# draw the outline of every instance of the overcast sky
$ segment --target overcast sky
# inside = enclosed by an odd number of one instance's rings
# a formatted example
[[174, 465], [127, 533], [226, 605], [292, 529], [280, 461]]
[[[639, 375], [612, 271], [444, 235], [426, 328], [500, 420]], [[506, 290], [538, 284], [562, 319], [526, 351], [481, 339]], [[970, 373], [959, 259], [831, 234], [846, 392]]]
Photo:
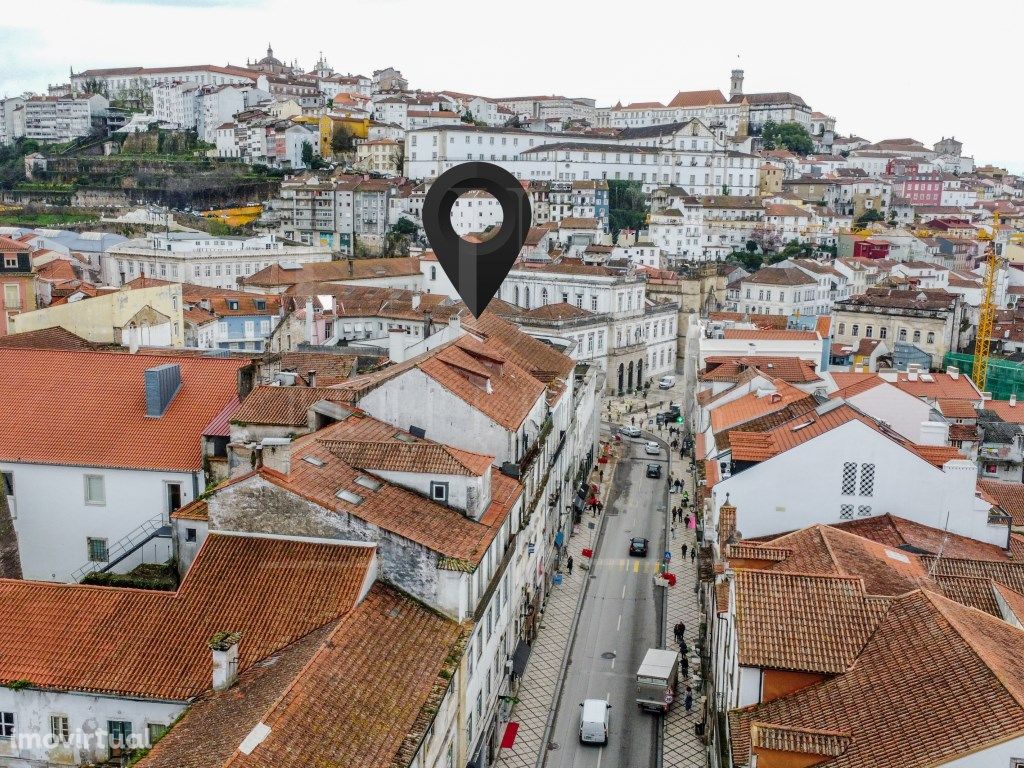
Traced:
[[367, 74], [389, 65], [400, 68], [414, 88], [455, 90], [493, 96], [552, 94], [594, 97], [600, 106], [637, 101], [669, 101], [678, 90], [728, 89], [730, 69], [738, 65], [746, 71], [746, 92], [786, 90], [799, 94], [814, 109], [836, 116], [839, 133], [855, 133], [871, 140], [909, 136], [931, 145], [943, 136], [955, 135], [979, 163], [993, 162], [1024, 173], [1021, 133], [1024, 109], [1019, 80], [1019, 47], [1010, 36], [1024, 20], [1024, 4], [1018, 0], [914, 3], [894, 1], [833, 4], [821, 2], [689, 2], [525, 0], [505, 4], [467, 0], [339, 0], [331, 4], [268, 0], [48, 0], [43, 3], [6, 3], [0, 26], [0, 95], [43, 89], [50, 83], [67, 82], [68, 71], [102, 67], [245, 63], [246, 58], [261, 58], [269, 41], [278, 57], [311, 68], [321, 49], [336, 71]]

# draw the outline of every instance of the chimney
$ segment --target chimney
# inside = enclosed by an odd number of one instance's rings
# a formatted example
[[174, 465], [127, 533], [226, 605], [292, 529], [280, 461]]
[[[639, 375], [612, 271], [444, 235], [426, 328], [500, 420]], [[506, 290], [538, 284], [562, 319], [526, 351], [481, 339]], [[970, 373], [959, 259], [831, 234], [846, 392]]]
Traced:
[[347, 261], [348, 273], [350, 277], [354, 276], [354, 265], [353, 261], [350, 257]]
[[144, 373], [144, 385], [146, 400], [146, 417], [158, 418], [163, 415], [181, 386], [181, 373], [179, 364], [167, 364], [148, 369]]
[[412, 310], [418, 310], [420, 306], [421, 302], [421, 297], [419, 293], [414, 293], [411, 300]]
[[312, 345], [313, 343], [313, 322], [314, 316], [313, 305], [313, 301], [312, 297], [307, 297], [305, 304], [305, 337], [306, 343]]
[[238, 645], [242, 634], [238, 632], [218, 632], [210, 639], [209, 644], [212, 654], [212, 688], [217, 691], [223, 691], [230, 687], [236, 681], [238, 669]]
[[1009, 407], [1015, 407], [1017, 403], [1016, 393], [1012, 393], [1009, 399]]
[[917, 381], [919, 377], [919, 372], [917, 363], [908, 365], [907, 375], [908, 381]]
[[393, 363], [400, 363], [405, 361], [405, 330], [398, 328], [390, 328], [388, 334], [388, 343], [389, 357]]
[[260, 465], [276, 471], [287, 476], [290, 472], [291, 439], [286, 437], [267, 437], [262, 440], [259, 447], [261, 460]]
[[308, 387], [316, 387], [316, 370], [309, 370], [307, 374]]
[[952, 379], [957, 380], [959, 377], [959, 373], [960, 373], [958, 368], [953, 366], [948, 366], [946, 372]]

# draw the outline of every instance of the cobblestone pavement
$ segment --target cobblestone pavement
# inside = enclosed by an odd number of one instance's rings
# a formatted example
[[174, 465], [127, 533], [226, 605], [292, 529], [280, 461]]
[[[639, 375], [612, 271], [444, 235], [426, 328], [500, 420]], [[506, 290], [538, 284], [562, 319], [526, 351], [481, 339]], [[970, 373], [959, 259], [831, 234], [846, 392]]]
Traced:
[[[587, 559], [582, 556], [582, 550], [593, 546], [602, 517], [585, 511], [581, 523], [567, 541], [568, 552], [574, 559], [574, 569], [570, 575], [563, 563], [562, 569], [563, 583], [551, 588], [524, 675], [519, 684], [511, 720], [520, 724], [514, 747], [500, 750], [497, 765], [513, 768], [534, 768], [542, 752], [545, 728], [557, 692], [556, 688], [566, 652], [569, 647], [573, 621], [588, 573], [586, 569]], [[599, 472], [595, 469], [589, 481], [598, 484], [601, 502], [606, 504], [610, 483], [599, 480]], [[614, 475], [616, 459], [607, 464], [599, 466], [609, 482]], [[587, 523], [594, 523], [594, 529], [589, 528]]]
[[[670, 570], [678, 575], [676, 586], [667, 588], [667, 619], [665, 623], [665, 647], [676, 647], [672, 629], [681, 620], [685, 625], [685, 638], [689, 652], [686, 662], [690, 674], [680, 679], [679, 698], [666, 717], [663, 729], [663, 768], [702, 768], [708, 765], [704, 744], [695, 732], [694, 725], [700, 721], [703, 702], [700, 675], [700, 659], [694, 647], [701, 620], [698, 597], [694, 590], [696, 583], [696, 563], [690, 559], [690, 553], [696, 544], [695, 530], [684, 527], [681, 522], [676, 522], [671, 547], [673, 559]], [[674, 474], [685, 478], [691, 501], [695, 496], [689, 458], [676, 465], [682, 468]], [[692, 687], [694, 702], [690, 713], [686, 712], [683, 702], [687, 683]], [[681, 504], [681, 494], [672, 493], [670, 503], [674, 506]], [[687, 556], [682, 556], [682, 546], [687, 545]]]

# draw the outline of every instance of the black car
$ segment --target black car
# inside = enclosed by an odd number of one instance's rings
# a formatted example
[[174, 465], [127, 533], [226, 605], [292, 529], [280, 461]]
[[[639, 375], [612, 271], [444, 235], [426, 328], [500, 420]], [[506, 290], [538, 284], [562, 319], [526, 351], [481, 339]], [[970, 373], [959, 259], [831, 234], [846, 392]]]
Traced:
[[646, 470], [646, 477], [658, 479], [662, 477], [661, 469], [661, 465], [652, 463], [647, 465]]
[[648, 540], [645, 538], [636, 537], [638, 538], [631, 538], [629, 545], [629, 556], [633, 556], [646, 557], [648, 553]]

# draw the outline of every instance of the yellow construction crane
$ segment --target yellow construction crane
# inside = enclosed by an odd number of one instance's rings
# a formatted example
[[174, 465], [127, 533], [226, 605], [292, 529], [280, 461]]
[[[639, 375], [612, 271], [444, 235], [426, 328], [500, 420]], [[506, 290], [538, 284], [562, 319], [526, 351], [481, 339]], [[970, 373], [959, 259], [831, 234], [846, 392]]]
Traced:
[[975, 344], [972, 379], [979, 390], [985, 391], [991, 348], [991, 339], [996, 316], [996, 308], [994, 299], [996, 275], [998, 264], [995, 241], [999, 225], [999, 213], [995, 212], [991, 235], [985, 232], [979, 233], [979, 239], [988, 241], [985, 277], [983, 287], [983, 299], [980, 307], [978, 328]]

